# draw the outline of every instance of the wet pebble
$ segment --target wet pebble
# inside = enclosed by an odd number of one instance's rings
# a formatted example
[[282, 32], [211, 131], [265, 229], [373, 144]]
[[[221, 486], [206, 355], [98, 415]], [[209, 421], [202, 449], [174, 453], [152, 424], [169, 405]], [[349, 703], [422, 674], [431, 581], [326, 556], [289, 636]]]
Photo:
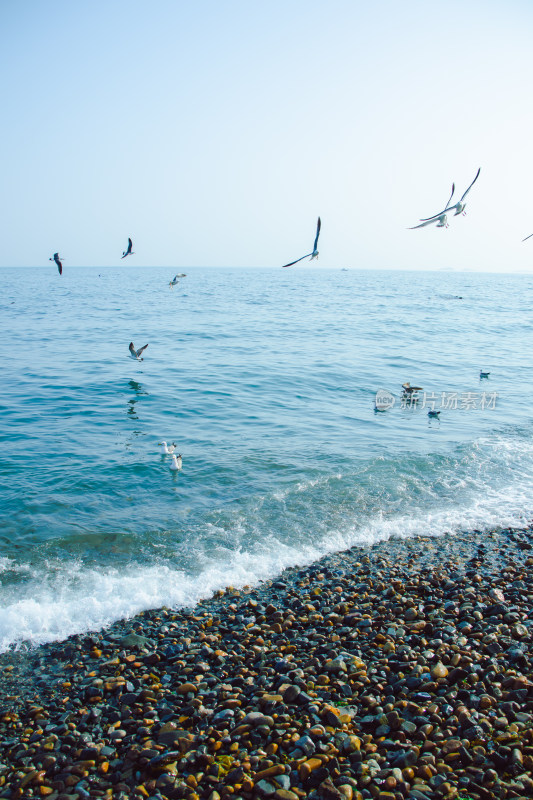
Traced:
[[399, 540], [333, 555], [306, 569], [286, 570], [280, 579], [257, 588], [229, 589], [189, 610], [158, 609], [112, 625], [109, 630], [49, 645], [28, 653], [8, 653], [0, 658], [0, 797], [98, 798], [252, 800], [256, 798], [338, 800], [454, 798], [462, 791], [474, 800], [526, 796], [533, 794], [533, 696], [531, 602], [531, 530], [463, 534], [440, 540], [438, 548], [425, 538]]

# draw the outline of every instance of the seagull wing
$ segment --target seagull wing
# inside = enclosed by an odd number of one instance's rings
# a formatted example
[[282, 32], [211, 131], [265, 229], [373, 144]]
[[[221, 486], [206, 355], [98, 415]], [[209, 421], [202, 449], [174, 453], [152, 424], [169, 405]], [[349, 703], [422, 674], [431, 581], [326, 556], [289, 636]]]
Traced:
[[480, 173], [480, 168], [478, 168], [478, 170], [474, 179], [470, 185], [464, 193], [461, 198], [461, 203], [476, 181]]
[[291, 266], [308, 257], [314, 255], [311, 253], [309, 253], [298, 259], [285, 265], [282, 265], [282, 268], [290, 267]]
[[134, 347], [133, 342], [130, 342], [129, 346], [129, 350], [131, 354], [135, 357], [137, 357], [137, 352]]
[[439, 218], [443, 214], [430, 218], [426, 221], [424, 221], [420, 224], [419, 225], [408, 228], [409, 229], [415, 229], [419, 228], [424, 227], [437, 222]]
[[425, 221], [433, 219], [440, 216], [440, 215], [444, 213], [448, 210], [448, 205], [450, 202], [453, 196], [455, 189], [455, 185], [453, 182], [452, 186], [452, 190], [449, 199], [445, 205], [445, 211], [441, 211], [440, 213], [433, 216], [429, 218], [421, 218], [421, 221]]
[[137, 351], [137, 355], [140, 356], [144, 350], [148, 347], [148, 344], [146, 344], [146, 345], [138, 349], [140, 350]]
[[533, 234], [528, 235], [530, 236], [525, 237], [522, 241], [525, 241], [533, 236]]
[[131, 238], [128, 238], [128, 248], [127, 252], [130, 253], [131, 253], [132, 249], [132, 242]]
[[321, 228], [321, 220], [319, 216], [318, 218], [317, 225], [316, 234], [313, 247], [313, 251], [314, 253], [317, 249], [317, 245], [320, 232]]

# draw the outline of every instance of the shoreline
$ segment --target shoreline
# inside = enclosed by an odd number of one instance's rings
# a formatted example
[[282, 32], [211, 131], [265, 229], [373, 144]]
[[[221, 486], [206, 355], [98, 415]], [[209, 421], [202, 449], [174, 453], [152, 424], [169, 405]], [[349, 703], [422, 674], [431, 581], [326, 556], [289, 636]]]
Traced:
[[92, 635], [78, 635], [25, 652], [0, 655], [0, 797], [97, 798], [271, 798], [293, 800], [309, 796], [331, 800], [457, 798], [533, 797], [533, 622], [533, 528], [463, 533], [446, 537], [399, 538], [326, 556], [312, 565], [286, 569], [279, 577], [254, 588], [228, 589], [190, 609], [147, 611]]

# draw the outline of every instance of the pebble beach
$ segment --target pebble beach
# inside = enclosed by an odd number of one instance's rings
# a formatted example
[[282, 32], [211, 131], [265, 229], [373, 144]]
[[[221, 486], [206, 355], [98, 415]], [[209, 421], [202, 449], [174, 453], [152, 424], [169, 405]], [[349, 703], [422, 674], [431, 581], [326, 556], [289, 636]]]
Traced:
[[322, 798], [326, 800], [395, 800], [520, 798], [533, 796], [532, 568], [533, 529], [464, 532], [455, 536], [400, 538], [328, 556], [304, 569], [292, 568], [258, 587], [230, 588], [190, 609], [148, 611], [95, 633], [0, 656], [0, 797], [59, 800], [171, 798], [231, 800]]

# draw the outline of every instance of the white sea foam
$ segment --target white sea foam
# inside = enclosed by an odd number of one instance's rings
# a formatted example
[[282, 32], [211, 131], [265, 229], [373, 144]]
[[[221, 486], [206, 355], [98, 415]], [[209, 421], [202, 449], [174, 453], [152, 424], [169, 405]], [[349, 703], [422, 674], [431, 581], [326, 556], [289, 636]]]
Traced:
[[[281, 573], [285, 567], [307, 565], [325, 555], [344, 550], [355, 545], [367, 546], [393, 537], [444, 536], [467, 530], [527, 526], [533, 517], [533, 479], [519, 455], [531, 458], [530, 442], [491, 440], [481, 444], [490, 445], [494, 462], [511, 460], [516, 469], [517, 479], [490, 486], [486, 475], [475, 474], [475, 469], [464, 475], [444, 474], [439, 483], [455, 490], [456, 499], [441, 498], [429, 503], [424, 496], [422, 504], [405, 502], [401, 510], [379, 511], [364, 520], [344, 517], [341, 523], [304, 538], [301, 533], [294, 542], [281, 541], [272, 531], [255, 541], [254, 547], [249, 549], [239, 546], [233, 549], [229, 532], [211, 525], [211, 536], [220, 540], [220, 546], [209, 556], [204, 553], [199, 574], [186, 574], [168, 563], [134, 564], [125, 569], [87, 569], [81, 562], [69, 563], [67, 569], [56, 564], [54, 569], [48, 569], [48, 579], [43, 583], [41, 573], [35, 571], [30, 580], [5, 596], [0, 615], [0, 652], [24, 641], [33, 645], [65, 638], [72, 634], [97, 630], [120, 618], [128, 618], [145, 609], [163, 607], [189, 607], [227, 586], [256, 585]], [[262, 521], [234, 520], [241, 538]], [[16, 566], [3, 559], [0, 566]], [[294, 491], [299, 494], [302, 488], [298, 485]]]

